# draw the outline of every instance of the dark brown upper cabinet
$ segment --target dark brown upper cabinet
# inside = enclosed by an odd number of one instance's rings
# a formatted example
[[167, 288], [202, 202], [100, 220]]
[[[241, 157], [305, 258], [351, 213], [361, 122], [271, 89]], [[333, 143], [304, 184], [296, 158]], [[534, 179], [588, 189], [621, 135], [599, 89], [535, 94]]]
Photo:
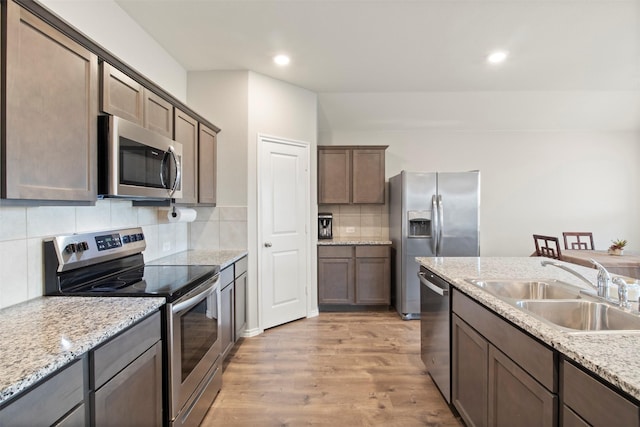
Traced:
[[175, 120], [174, 131], [175, 129], [174, 139], [182, 145], [183, 152], [182, 157], [182, 197], [178, 202], [185, 204], [196, 204], [198, 201], [198, 121], [186, 113], [175, 107]]
[[10, 199], [93, 202], [97, 197], [97, 122], [98, 100], [98, 59], [96, 55], [12, 1], [6, 1], [5, 5], [6, 21], [4, 69], [5, 124], [2, 141], [2, 197]]
[[144, 127], [157, 133], [173, 139], [174, 112], [172, 104], [162, 98], [135, 80], [106, 62], [101, 62], [101, 70], [101, 111], [120, 117]]
[[216, 205], [217, 164], [217, 132], [214, 130], [200, 123], [199, 128], [198, 153], [198, 200], [199, 204]]
[[318, 204], [385, 204], [385, 151], [388, 146], [318, 146]]

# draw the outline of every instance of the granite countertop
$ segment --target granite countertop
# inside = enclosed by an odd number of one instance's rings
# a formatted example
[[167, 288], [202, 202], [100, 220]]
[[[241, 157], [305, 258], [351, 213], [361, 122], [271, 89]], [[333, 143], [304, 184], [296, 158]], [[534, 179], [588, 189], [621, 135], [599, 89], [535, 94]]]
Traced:
[[85, 353], [155, 311], [165, 303], [165, 298], [71, 297], [41, 297], [0, 310], [0, 404], [71, 362], [79, 358]]
[[248, 254], [247, 249], [237, 249], [233, 250], [191, 250], [185, 251], [148, 262], [147, 265], [219, 265], [221, 270], [232, 264]]
[[363, 237], [359, 238], [351, 237], [337, 237], [333, 239], [318, 239], [318, 246], [343, 245], [390, 245], [392, 244], [391, 240], [378, 238], [379, 237]]
[[[640, 358], [637, 353], [640, 346], [640, 334], [623, 332], [611, 334], [592, 332], [573, 334], [566, 333], [552, 327], [464, 280], [468, 278], [491, 279], [557, 279], [584, 288], [588, 287], [574, 275], [554, 267], [541, 267], [539, 258], [534, 257], [520, 258], [492, 258], [488, 257], [450, 258], [416, 258], [419, 263], [435, 272], [453, 284], [458, 289], [560, 352], [567, 357], [634, 397], [640, 400]], [[573, 264], [566, 264], [595, 283], [597, 270]], [[617, 295], [615, 288], [611, 290], [611, 295]]]

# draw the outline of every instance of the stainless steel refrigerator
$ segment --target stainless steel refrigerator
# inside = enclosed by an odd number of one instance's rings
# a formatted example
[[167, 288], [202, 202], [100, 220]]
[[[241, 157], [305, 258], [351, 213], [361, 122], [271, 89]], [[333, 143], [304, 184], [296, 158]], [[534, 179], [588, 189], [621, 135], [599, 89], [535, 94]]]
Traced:
[[420, 308], [420, 286], [418, 277], [419, 265], [415, 260], [416, 257], [447, 256], [455, 257], [464, 256], [480, 256], [479, 241], [480, 172], [411, 172], [403, 171], [390, 179], [390, 214], [389, 218], [390, 236], [394, 250], [394, 272], [392, 292], [392, 303], [404, 320], [419, 318]]

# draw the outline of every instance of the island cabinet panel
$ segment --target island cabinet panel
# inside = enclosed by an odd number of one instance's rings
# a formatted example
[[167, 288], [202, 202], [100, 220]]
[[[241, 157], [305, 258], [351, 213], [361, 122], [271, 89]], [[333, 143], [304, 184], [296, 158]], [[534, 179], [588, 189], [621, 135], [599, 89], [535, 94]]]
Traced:
[[199, 129], [198, 154], [198, 200], [200, 204], [216, 205], [217, 165], [217, 132], [212, 129], [200, 124]]
[[[561, 363], [562, 395], [564, 404], [575, 414], [587, 424], [594, 426], [616, 426], [635, 427], [640, 425], [640, 408], [638, 403], [626, 397], [566, 360]], [[571, 422], [578, 423], [572, 425], [580, 425], [574, 418], [568, 417]], [[563, 415], [567, 413], [568, 409], [563, 409]]]
[[558, 403], [557, 356], [555, 352], [460, 292], [453, 287], [452, 294], [452, 400], [467, 425], [480, 426], [545, 426], [554, 427], [558, 425]]
[[86, 409], [88, 405], [84, 404], [85, 389], [89, 389], [84, 380], [84, 373], [86, 364], [83, 358], [72, 363], [51, 376], [39, 385], [31, 389], [20, 397], [0, 409], [0, 426], [44, 426], [59, 424], [81, 426], [86, 424]]
[[489, 356], [488, 343], [484, 338], [457, 316], [452, 315], [452, 402], [468, 427], [484, 427], [488, 425], [488, 373], [487, 369]]
[[520, 427], [556, 427], [557, 413], [557, 396], [549, 392], [509, 358], [493, 346], [489, 344], [489, 379], [488, 426], [503, 426], [516, 425]]
[[182, 180], [181, 184], [182, 192], [182, 197], [178, 202], [182, 204], [196, 204], [198, 200], [198, 124], [197, 120], [179, 109], [175, 108], [174, 113], [175, 117], [174, 132], [174, 139], [182, 145], [183, 152], [182, 157]]
[[318, 204], [385, 204], [385, 151], [388, 146], [319, 146], [318, 151]]
[[590, 425], [569, 408], [565, 405], [563, 405], [562, 412], [562, 418], [560, 424], [563, 427], [590, 427]]
[[77, 201], [95, 201], [97, 192], [97, 122], [98, 100], [98, 61], [97, 56], [44, 22], [12, 1], [3, 2], [6, 15], [5, 39], [6, 47], [4, 67], [5, 71], [3, 88], [6, 108], [2, 145], [2, 197], [10, 199]]

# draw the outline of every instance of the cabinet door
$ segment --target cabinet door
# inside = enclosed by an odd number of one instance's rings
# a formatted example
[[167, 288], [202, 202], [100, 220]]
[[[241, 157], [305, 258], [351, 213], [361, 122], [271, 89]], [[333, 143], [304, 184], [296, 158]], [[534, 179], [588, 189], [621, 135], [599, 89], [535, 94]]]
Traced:
[[351, 203], [351, 150], [345, 149], [329, 149], [323, 148], [318, 151], [318, 204], [346, 204]]
[[352, 304], [354, 301], [354, 283], [355, 279], [354, 262], [354, 258], [318, 258], [318, 294], [319, 304]]
[[234, 297], [235, 319], [234, 318], [235, 326], [235, 338], [236, 342], [242, 335], [246, 327], [246, 298], [248, 281], [247, 280], [247, 273], [245, 272], [235, 279]]
[[145, 99], [144, 94], [144, 89], [142, 85], [122, 72], [105, 62], [102, 62], [102, 70], [101, 111], [114, 115], [135, 123], [144, 127], [144, 118], [143, 111]]
[[30, 390], [0, 410], [0, 426], [30, 426], [51, 425], [61, 419], [72, 409], [83, 402], [85, 390], [83, 360], [78, 360], [54, 374], [39, 385]]
[[173, 139], [174, 134], [173, 130], [174, 122], [173, 105], [156, 94], [145, 88], [144, 93], [144, 127], [168, 138]]
[[97, 193], [97, 133], [98, 79], [97, 56], [17, 5], [12, 1], [6, 1], [6, 8], [6, 84], [3, 88], [6, 101], [6, 123], [2, 151], [2, 162], [3, 168], [2, 197], [13, 199], [95, 201]]
[[353, 187], [352, 203], [371, 204], [385, 204], [385, 153], [383, 149], [353, 149]]
[[161, 341], [154, 345], [94, 393], [95, 425], [103, 427], [137, 426], [142, 427], [146, 426], [153, 427], [162, 425], [162, 352]]
[[488, 390], [488, 372], [489, 344], [485, 339], [456, 315], [452, 315], [452, 401], [467, 426], [483, 427], [488, 425], [488, 400], [487, 396]]
[[233, 346], [234, 342], [233, 336], [234, 332], [233, 316], [234, 316], [233, 310], [234, 306], [234, 285], [231, 283], [220, 291], [221, 307], [220, 317], [221, 327], [221, 342], [223, 359], [227, 356]]
[[199, 167], [198, 192], [199, 203], [206, 204], [211, 204], [215, 205], [216, 201], [217, 169], [217, 138], [216, 132], [200, 124], [199, 133], [199, 144], [198, 163]]
[[198, 153], [197, 147], [198, 141], [198, 121], [177, 108], [176, 107], [175, 111], [175, 133], [174, 139], [182, 144], [183, 151], [182, 158], [182, 180], [181, 184], [182, 192], [182, 197], [178, 203], [195, 204], [198, 202]]
[[355, 302], [358, 304], [381, 304], [388, 305], [390, 302], [390, 261], [389, 257], [383, 258], [364, 258], [356, 257], [356, 279]]
[[488, 417], [490, 426], [496, 426], [547, 427], [556, 427], [557, 413], [557, 397], [549, 392], [509, 358], [490, 344], [489, 349], [489, 396]]

